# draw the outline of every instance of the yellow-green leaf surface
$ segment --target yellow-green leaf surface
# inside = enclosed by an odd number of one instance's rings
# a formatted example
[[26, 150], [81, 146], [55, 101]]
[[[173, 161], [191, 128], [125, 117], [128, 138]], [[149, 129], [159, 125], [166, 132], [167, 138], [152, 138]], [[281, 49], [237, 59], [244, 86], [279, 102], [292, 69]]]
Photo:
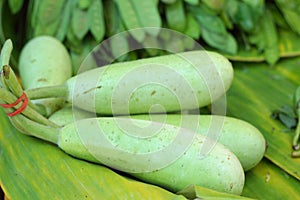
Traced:
[[185, 196], [189, 199], [194, 199], [199, 198], [197, 199], [214, 200], [251, 200], [251, 198], [230, 194], [228, 194], [216, 191], [207, 188], [191, 185], [193, 186], [188, 187], [185, 189], [179, 192], [179, 194], [181, 194]]
[[[278, 34], [279, 34], [279, 49], [280, 57], [288, 57], [299, 56], [300, 54], [300, 38], [297, 34], [290, 31], [280, 30]], [[241, 47], [236, 55], [227, 55], [225, 56], [234, 61], [259, 62], [264, 61], [265, 59], [264, 55], [261, 53], [256, 49], [242, 49]]]
[[292, 200], [299, 199], [300, 195], [299, 186], [300, 188], [300, 181], [288, 174], [278, 167], [276, 166], [266, 159], [264, 159], [260, 164], [250, 171], [246, 172], [246, 185], [244, 188], [242, 195], [253, 198], [263, 200], [261, 199], [272, 200], [278, 199], [287, 200]]
[[227, 95], [228, 101], [228, 115], [248, 121], [258, 128], [263, 134], [267, 140], [268, 146], [266, 153], [266, 157], [290, 174], [299, 180], [300, 180], [300, 159], [291, 158], [293, 133], [284, 131], [287, 129], [278, 121], [270, 117], [273, 111], [279, 108], [283, 105], [292, 105], [292, 98], [296, 89], [300, 84], [300, 57], [281, 60], [276, 66], [270, 67], [266, 64], [262, 63], [235, 63], [235, 78], [232, 86]]
[[23, 135], [13, 128], [1, 108], [0, 116], [0, 184], [9, 199], [16, 200], [23, 199], [27, 200], [58, 199], [76, 199], [80, 200], [85, 199], [175, 199], [186, 199], [182, 196], [173, 194], [161, 188], [132, 180], [124, 177], [105, 167], [76, 159], [69, 156], [53, 145], [29, 136]]

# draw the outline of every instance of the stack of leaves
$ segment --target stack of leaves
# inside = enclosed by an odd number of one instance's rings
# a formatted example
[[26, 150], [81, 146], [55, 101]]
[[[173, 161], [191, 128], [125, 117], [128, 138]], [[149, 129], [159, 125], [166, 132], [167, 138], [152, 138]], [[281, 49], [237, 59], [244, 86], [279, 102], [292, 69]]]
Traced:
[[[226, 55], [232, 60], [255, 61], [265, 60], [270, 64], [275, 64], [281, 56], [292, 56], [300, 54], [299, 47], [286, 45], [286, 39], [295, 39], [299, 42], [300, 27], [299, 23], [300, 17], [300, 2], [296, 0], [223, 0], [151, 0], [147, 1], [127, 0], [116, 0], [112, 1], [102, 0], [81, 0], [69, 1], [65, 0], [55, 1], [51, 0], [29, 1], [1, 0], [2, 7], [1, 18], [1, 41], [8, 37], [20, 42], [20, 47], [30, 38], [43, 34], [54, 36], [65, 43], [71, 54], [74, 66], [78, 66], [89, 52], [98, 44], [107, 38], [127, 30], [146, 27], [166, 28], [180, 32], [194, 39], [206, 48], [212, 49]], [[192, 44], [185, 41], [179, 41], [167, 35], [159, 35], [159, 29], [151, 30], [146, 30], [139, 29], [119, 38], [110, 44], [111, 56], [118, 55], [120, 49], [130, 49], [130, 45], [135, 45], [139, 43], [143, 46], [156, 43], [162, 44], [162, 49], [166, 49], [165, 45], [171, 45], [177, 48], [177, 51], [185, 51], [193, 48]], [[117, 59], [120, 61], [136, 59], [138, 57], [156, 56], [166, 52], [148, 48], [141, 52], [132, 52]], [[21, 35], [27, 37], [17, 38]], [[75, 67], [74, 73], [78, 72]], [[27, 24], [24, 26], [24, 19]]]

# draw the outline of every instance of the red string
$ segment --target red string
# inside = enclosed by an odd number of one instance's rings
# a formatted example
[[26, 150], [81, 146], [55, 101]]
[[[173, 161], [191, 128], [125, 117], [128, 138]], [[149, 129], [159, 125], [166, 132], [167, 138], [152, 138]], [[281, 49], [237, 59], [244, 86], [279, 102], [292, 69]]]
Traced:
[[27, 106], [28, 104], [28, 99], [27, 95], [23, 92], [23, 94], [14, 102], [10, 104], [0, 104], [3, 108], [9, 108], [13, 107], [17, 105], [22, 101], [23, 101], [23, 103], [19, 108], [14, 111], [10, 113], [6, 113], [8, 114], [6, 115], [11, 117], [19, 114], [23, 112]]

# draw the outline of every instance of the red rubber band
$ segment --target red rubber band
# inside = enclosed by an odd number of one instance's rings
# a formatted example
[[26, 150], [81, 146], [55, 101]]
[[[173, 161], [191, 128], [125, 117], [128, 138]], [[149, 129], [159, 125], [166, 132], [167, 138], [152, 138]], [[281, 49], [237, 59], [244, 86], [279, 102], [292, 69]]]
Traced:
[[23, 101], [23, 103], [19, 108], [14, 111], [10, 113], [6, 113], [8, 114], [6, 115], [11, 117], [19, 114], [24, 111], [28, 104], [28, 99], [27, 95], [23, 92], [23, 94], [14, 102], [10, 104], [0, 104], [3, 108], [9, 108], [13, 107], [17, 105], [22, 101]]
[[26, 94], [23, 92], [23, 93], [14, 103], [8, 104], [0, 104], [0, 106], [2, 106], [4, 108], [10, 108], [15, 106], [19, 104], [22, 100], [27, 98]]

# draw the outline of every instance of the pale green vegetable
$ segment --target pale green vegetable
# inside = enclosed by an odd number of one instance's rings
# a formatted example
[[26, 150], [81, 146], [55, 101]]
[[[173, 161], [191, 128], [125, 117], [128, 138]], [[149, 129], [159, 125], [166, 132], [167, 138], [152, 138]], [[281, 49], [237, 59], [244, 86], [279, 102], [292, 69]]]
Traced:
[[[266, 150], [266, 142], [264, 137], [258, 129], [245, 121], [236, 118], [213, 115], [191, 115], [169, 114], [167, 115], [135, 115], [129, 116], [133, 119], [139, 119], [160, 122], [182, 127], [187, 129], [191, 129], [200, 134], [208, 137], [212, 137], [232, 151], [237, 156], [243, 167], [244, 171], [248, 171], [257, 165], [263, 157]], [[65, 125], [84, 118], [91, 118], [96, 117], [94, 113], [87, 112], [68, 106], [54, 113], [49, 119], [55, 123], [61, 125]]]
[[[59, 147], [69, 154], [79, 158], [106, 165], [115, 169], [126, 172], [146, 182], [161, 186], [175, 192], [181, 190], [190, 185], [194, 184], [224, 192], [236, 194], [241, 194], [244, 184], [244, 171], [239, 161], [233, 153], [224, 146], [219, 143], [215, 144], [212, 150], [205, 156], [201, 157], [200, 152], [205, 144], [205, 137], [201, 135], [195, 134], [189, 130], [166, 124], [156, 123], [152, 123], [150, 129], [157, 130], [157, 132], [149, 134], [145, 134], [146, 131], [141, 128], [149, 125], [149, 121], [143, 120], [135, 120], [123, 118], [90, 118], [80, 120], [65, 126], [60, 130], [58, 142]], [[134, 123], [135, 127], [130, 127], [130, 123]]]
[[[51, 36], [38, 36], [28, 41], [22, 50], [20, 56], [18, 68], [19, 68], [19, 73], [23, 86], [25, 90], [30, 89], [63, 84], [65, 81], [71, 77], [71, 70], [72, 70], [70, 57], [66, 49], [60, 41], [55, 38]], [[48, 100], [35, 101], [36, 104], [43, 105], [45, 108], [48, 115], [58, 108], [63, 104], [63, 99], [46, 99]]]
[[245, 179], [243, 169], [239, 161], [233, 153], [220, 143], [215, 143], [211, 151], [206, 154], [200, 154], [205, 145], [211, 143], [205, 137], [188, 130], [176, 126], [143, 120], [133, 120], [128, 118], [106, 117], [82, 119], [66, 125], [60, 128], [45, 126], [32, 121], [19, 114], [17, 117], [11, 118], [16, 128], [20, 128], [22, 132], [56, 144], [67, 153], [81, 159], [105, 165], [130, 174], [146, 182], [161, 186], [175, 192], [183, 189], [193, 184], [217, 190], [223, 192], [237, 194], [241, 194], [244, 184]]
[[80, 109], [75, 108], [70, 104], [69, 104], [65, 106], [52, 114], [48, 119], [60, 126], [64, 126], [68, 124], [78, 120], [87, 118], [91, 118], [95, 117], [95, 114], [90, 112], [85, 111]]
[[104, 114], [118, 114], [158, 112], [169, 112], [182, 110], [199, 108], [210, 104], [226, 93], [232, 83], [233, 75], [233, 69], [231, 64], [226, 58], [219, 54], [213, 52], [203, 51], [191, 51], [182, 53], [143, 59], [128, 62], [112, 64], [107, 66], [87, 71], [73, 77], [66, 82], [67, 90], [67, 101], [71, 102], [75, 106], [88, 111]]
[[67, 79], [71, 77], [71, 63], [69, 55], [66, 49], [60, 41], [55, 38], [51, 36], [40, 36], [34, 38], [27, 42], [23, 49], [22, 49], [18, 65], [20, 77], [21, 78], [24, 89], [28, 89], [47, 86], [58, 85], [64, 83]]
[[[263, 157], [266, 150], [266, 142], [263, 136], [258, 129], [245, 121], [234, 118], [221, 116], [211, 115], [203, 115], [199, 116], [193, 115], [177, 115], [167, 115], [165, 119], [165, 123], [183, 127], [188, 129], [195, 127], [195, 123], [197, 123], [197, 127], [196, 132], [206, 136], [210, 137], [210, 134], [216, 134], [215, 138], [229, 149], [237, 156], [241, 163], [245, 171], [249, 170], [256, 166], [260, 162]], [[151, 115], [133, 115], [132, 118], [137, 119], [159, 121], [163, 117], [152, 115], [154, 116], [150, 118]], [[211, 126], [220, 126], [219, 130]], [[217, 133], [210, 133], [210, 131], [214, 131]]]
[[195, 109], [212, 104], [223, 96], [229, 88], [232, 82], [233, 76], [233, 69], [231, 63], [223, 56], [217, 53], [206, 51], [190, 51], [181, 53], [138, 60], [108, 65], [83, 72], [71, 78], [63, 85], [55, 87], [50, 87], [27, 91], [27, 95], [32, 99], [36, 99], [48, 97], [63, 97], [74, 106], [84, 110], [96, 113], [108, 115], [151, 113], [155, 113], [179, 111], [191, 109]]

